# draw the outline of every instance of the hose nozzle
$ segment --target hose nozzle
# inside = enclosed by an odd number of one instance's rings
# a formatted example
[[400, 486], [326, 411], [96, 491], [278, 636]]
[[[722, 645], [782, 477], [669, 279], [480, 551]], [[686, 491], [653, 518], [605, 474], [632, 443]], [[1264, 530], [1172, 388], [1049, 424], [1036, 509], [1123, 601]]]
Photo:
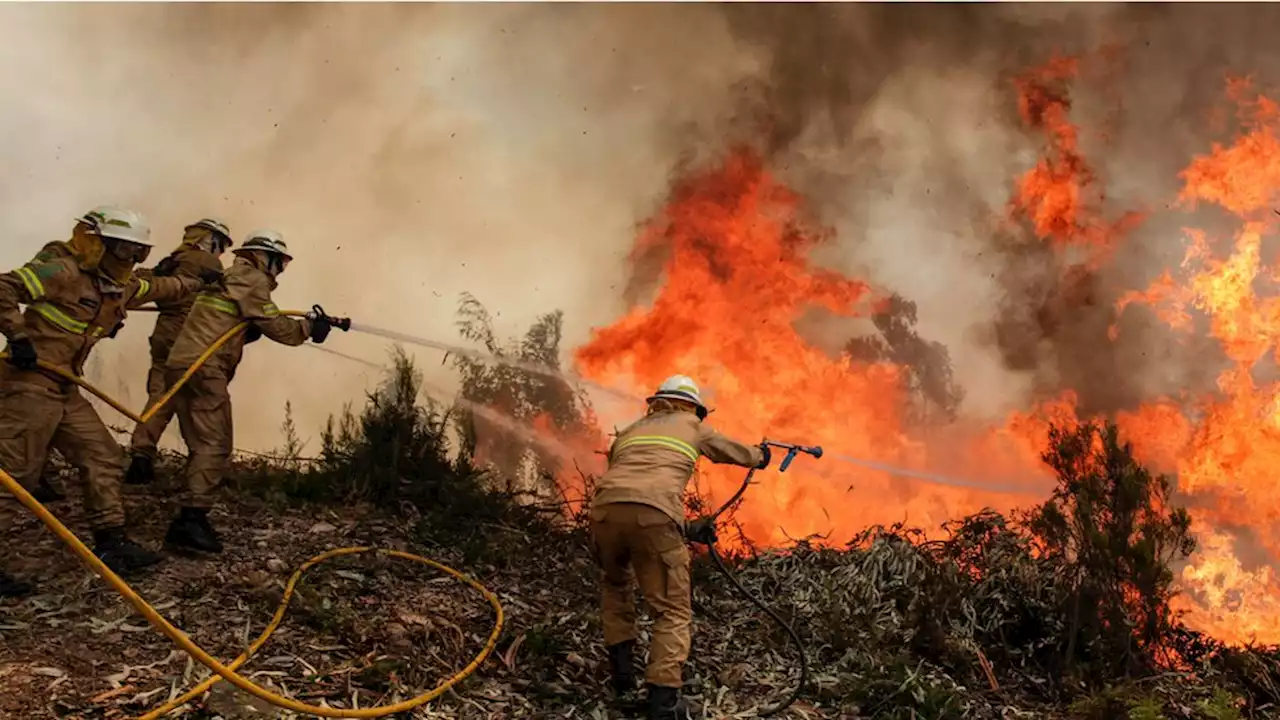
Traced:
[[771, 441], [766, 438], [763, 440], [762, 444], [787, 450], [787, 454], [779, 466], [779, 472], [785, 472], [794, 458], [799, 453], [803, 453], [808, 454], [816, 458], [821, 458], [823, 454], [823, 449], [819, 446], [807, 446], [775, 441]]
[[350, 318], [344, 317], [337, 317], [328, 315], [319, 304], [314, 304], [310, 314], [314, 318], [324, 318], [330, 326], [343, 330], [345, 332], [350, 331], [352, 322]]

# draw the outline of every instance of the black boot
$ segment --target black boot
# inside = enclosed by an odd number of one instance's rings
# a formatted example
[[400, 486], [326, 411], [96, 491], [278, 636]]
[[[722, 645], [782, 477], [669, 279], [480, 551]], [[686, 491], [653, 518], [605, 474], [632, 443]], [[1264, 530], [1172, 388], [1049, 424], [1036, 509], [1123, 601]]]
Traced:
[[679, 688], [664, 687], [650, 684], [646, 686], [648, 691], [648, 720], [692, 720], [688, 705], [681, 697]]
[[94, 531], [95, 548], [94, 553], [114, 572], [119, 575], [126, 575], [158, 563], [162, 560], [162, 556], [146, 549], [129, 540], [122, 527]]
[[131, 485], [146, 485], [151, 483], [155, 480], [154, 461], [151, 456], [144, 454], [134, 454], [129, 467], [125, 476], [125, 483]]
[[216, 532], [207, 519], [208, 509], [191, 508], [184, 507], [170, 525], [165, 538], [167, 543], [182, 549], [188, 549], [208, 553], [222, 553], [223, 546]]
[[616, 697], [622, 697], [636, 690], [636, 680], [634, 668], [633, 653], [635, 645], [635, 639], [611, 645], [606, 647], [611, 671], [611, 684]]
[[0, 597], [21, 597], [30, 594], [34, 588], [28, 583], [20, 582], [0, 569]]
[[39, 502], [43, 504], [47, 504], [60, 501], [65, 499], [65, 495], [52, 486], [46, 479], [42, 477], [31, 491], [31, 495]]

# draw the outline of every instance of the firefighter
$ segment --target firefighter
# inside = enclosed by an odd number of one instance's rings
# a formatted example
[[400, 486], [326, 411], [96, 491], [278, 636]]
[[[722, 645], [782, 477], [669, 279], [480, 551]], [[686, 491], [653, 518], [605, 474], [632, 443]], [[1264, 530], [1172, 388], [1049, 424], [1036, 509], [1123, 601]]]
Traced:
[[216, 339], [245, 320], [251, 325], [212, 355], [174, 397], [181, 433], [189, 454], [185, 471], [186, 489], [181, 498], [181, 509], [166, 533], [166, 542], [175, 548], [212, 553], [222, 552], [222, 543], [207, 517], [213, 501], [213, 492], [222, 479], [233, 448], [232, 410], [228, 387], [242, 357], [244, 345], [265, 336], [284, 345], [297, 346], [309, 339], [322, 344], [337, 320], [315, 312], [302, 319], [282, 316], [270, 297], [280, 276], [292, 259], [279, 232], [262, 230], [250, 233], [242, 245], [233, 251], [236, 258], [224, 275], [221, 289], [198, 295], [166, 361], [167, 385], [172, 386]]
[[[123, 452], [77, 385], [38, 366], [39, 361], [79, 375], [98, 340], [112, 336], [122, 325], [128, 311], [150, 301], [170, 302], [194, 293], [216, 277], [147, 279], [135, 276], [134, 269], [151, 251], [149, 224], [139, 213], [118, 207], [99, 206], [76, 221], [65, 255], [47, 256], [0, 276], [0, 331], [7, 339], [7, 360], [0, 364], [0, 466], [27, 488], [36, 483], [50, 448], [56, 448], [81, 474], [85, 491], [84, 502], [98, 557], [116, 573], [127, 575], [157, 563], [161, 557], [127, 538], [120, 489], [124, 468]], [[0, 572], [0, 595], [21, 595], [31, 587]]]
[[[154, 276], [198, 277], [202, 274], [223, 272], [221, 257], [232, 244], [229, 228], [217, 219], [204, 218], [184, 228], [184, 239], [171, 254], [158, 263], [152, 272]], [[194, 296], [177, 302], [158, 304], [159, 314], [150, 340], [151, 364], [147, 377], [148, 409], [158, 402], [168, 389], [165, 367], [170, 351], [194, 302]], [[137, 425], [130, 440], [131, 462], [125, 478], [126, 484], [143, 485], [154, 481], [154, 463], [158, 442], [175, 413], [172, 403], [164, 405], [147, 423]]]
[[683, 667], [690, 650], [692, 617], [688, 551], [684, 541], [684, 491], [700, 456], [715, 462], [763, 469], [770, 461], [768, 446], [752, 446], [729, 439], [702, 423], [708, 413], [695, 382], [685, 375], [669, 377], [647, 401], [647, 416], [619, 432], [608, 453], [609, 468], [599, 481], [589, 509], [595, 557], [602, 571], [602, 625], [615, 693], [621, 696], [635, 689], [632, 660], [636, 639], [634, 590], [637, 583], [655, 617], [645, 679], [648, 696], [648, 718], [665, 720], [689, 717], [689, 709], [680, 695]]

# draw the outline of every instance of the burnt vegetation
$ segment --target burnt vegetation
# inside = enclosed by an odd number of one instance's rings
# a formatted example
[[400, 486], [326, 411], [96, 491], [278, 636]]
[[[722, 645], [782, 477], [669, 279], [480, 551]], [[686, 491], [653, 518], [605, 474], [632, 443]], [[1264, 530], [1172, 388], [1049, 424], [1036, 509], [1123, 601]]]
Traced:
[[[1138, 464], [1111, 424], [1056, 428], [1044, 460], [1057, 475], [1057, 487], [1045, 503], [1007, 517], [990, 510], [950, 522], [939, 539], [907, 526], [873, 527], [835, 548], [802, 542], [784, 551], [747, 550], [730, 559], [743, 582], [793, 622], [806, 641], [814, 675], [790, 717], [939, 719], [948, 718], [1213, 719], [1274, 717], [1280, 705], [1280, 652], [1269, 648], [1226, 648], [1183, 627], [1172, 609], [1174, 567], [1193, 550], [1188, 514], [1170, 504], [1170, 482]], [[456, 408], [425, 399], [421, 375], [408, 355], [396, 350], [381, 388], [331, 421], [311, 459], [286, 419], [284, 449], [271, 456], [240, 457], [227, 503], [250, 507], [244, 517], [270, 516], [273, 526], [300, 508], [355, 541], [400, 547], [458, 567], [500, 594], [508, 619], [495, 653], [476, 675], [432, 705], [444, 717], [610, 717], [592, 562], [584, 520], [546, 487], [549, 468], [530, 439], [504, 434], [511, 453], [483, 466], [475, 462], [477, 407], [494, 404], [525, 422], [546, 414], [562, 429], [590, 426], [590, 406], [572, 390], [525, 371], [458, 362], [463, 378]], [[275, 640], [317, 666], [276, 687], [301, 697], [326, 697], [336, 706], [358, 696], [362, 707], [422, 692], [468, 662], [480, 648], [491, 621], [482, 601], [394, 562], [354, 562], [320, 569], [301, 585], [293, 617], [302, 629]], [[782, 632], [735, 595], [701, 555], [694, 562], [696, 630], [687, 688], [713, 718], [749, 712], [791, 686], [796, 668]], [[480, 303], [464, 297], [459, 330], [496, 353], [553, 364], [559, 355], [560, 315], [546, 315], [521, 339], [501, 343]], [[275, 605], [285, 569], [314, 550], [303, 547], [319, 528], [307, 520], [271, 570], [208, 592], [248, 594], [250, 613], [261, 623]], [[909, 330], [910, 304], [900, 303], [876, 320], [884, 334], [875, 351], [898, 361], [932, 351]], [[118, 711], [146, 709], [155, 701], [120, 695]], [[220, 643], [223, 658], [239, 652], [233, 641]], [[308, 647], [345, 647], [320, 657]], [[534, 483], [512, 481], [513, 467]], [[208, 701], [227, 703], [224, 687]]]

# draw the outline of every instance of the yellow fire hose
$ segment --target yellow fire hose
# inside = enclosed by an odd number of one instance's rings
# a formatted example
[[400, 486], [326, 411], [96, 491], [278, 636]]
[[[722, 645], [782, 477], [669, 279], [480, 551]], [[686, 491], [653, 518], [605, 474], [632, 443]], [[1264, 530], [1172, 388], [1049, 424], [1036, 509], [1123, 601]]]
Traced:
[[[277, 707], [321, 717], [350, 718], [376, 718], [407, 711], [437, 698], [474, 672], [493, 651], [504, 624], [504, 611], [496, 595], [477, 581], [454, 569], [427, 558], [406, 552], [366, 547], [350, 547], [331, 550], [306, 560], [289, 578], [281, 601], [264, 631], [230, 665], [224, 665], [193, 642], [182, 631], [171, 624], [105, 564], [77, 537], [11, 476], [0, 468], [0, 483], [157, 629], [177, 646], [207, 667], [215, 674], [181, 696], [141, 716], [136, 720], [156, 720], [198, 697], [220, 680], [225, 680], [241, 690]], [[431, 691], [398, 703], [370, 708], [345, 710], [306, 704], [271, 692], [236, 672], [271, 637], [283, 620], [297, 584], [309, 569], [332, 558], [363, 553], [373, 553], [411, 561], [440, 570], [478, 591], [495, 610], [495, 624], [482, 650], [465, 668]], [[82, 378], [43, 361], [37, 361], [41, 368], [75, 383], [135, 422], [145, 422], [167, 403], [209, 358], [229, 340], [248, 326], [246, 321], [227, 331], [210, 346], [156, 404], [140, 415], [135, 414]], [[302, 316], [304, 312], [286, 311], [283, 315]]]

